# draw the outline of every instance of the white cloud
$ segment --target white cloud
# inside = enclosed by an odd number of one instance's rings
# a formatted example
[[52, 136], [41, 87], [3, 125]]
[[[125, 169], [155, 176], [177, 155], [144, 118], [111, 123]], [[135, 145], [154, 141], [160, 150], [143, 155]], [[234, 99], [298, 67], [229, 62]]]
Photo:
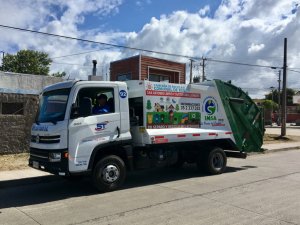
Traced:
[[[21, 2], [4, 1], [0, 8], [0, 21], [6, 25], [42, 31], [55, 34], [87, 39], [97, 41], [112, 43], [120, 43], [124, 42], [127, 33], [117, 32], [103, 32], [100, 28], [92, 30], [78, 30], [77, 26], [84, 23], [85, 17], [89, 12], [103, 17], [117, 12], [122, 0], [77, 0], [75, 5], [71, 0], [66, 1], [52, 0], [25, 0]], [[20, 49], [34, 49], [40, 51], [48, 52], [50, 57], [54, 57], [93, 50], [102, 48], [99, 46], [93, 46], [90, 44], [84, 44], [81, 42], [47, 36], [36, 35], [29, 33], [22, 33], [11, 30], [5, 30], [1, 29], [0, 44], [0, 48], [6, 52], [13, 54]], [[75, 77], [85, 79], [91, 72], [91, 63], [92, 59], [97, 59], [106, 66], [112, 59], [116, 59], [120, 53], [117, 49], [100, 51], [92, 54], [83, 55], [79, 55], [75, 57], [61, 58], [54, 61], [51, 67], [51, 72], [61, 71], [65, 71]], [[78, 66], [63, 64], [56, 64], [56, 62], [83, 65], [90, 65], [90, 67]]]
[[[121, 43], [131, 47], [183, 55], [187, 56], [204, 57], [226, 61], [282, 67], [283, 43], [284, 38], [288, 37], [288, 68], [300, 68], [300, 47], [298, 43], [300, 34], [300, 17], [299, 12], [291, 13], [297, 3], [293, 0], [223, 0], [211, 18], [206, 16], [211, 13], [209, 5], [195, 13], [189, 13], [185, 11], [176, 11], [169, 15], [163, 15], [159, 18], [153, 18], [138, 32], [127, 33], [115, 30], [104, 32], [101, 26], [88, 30], [78, 30], [78, 24], [84, 24], [86, 14], [92, 14], [102, 17], [112, 15], [118, 12], [118, 6], [123, 2], [119, 0], [78, 0], [75, 5], [73, 1], [45, 0], [23, 0], [17, 4], [9, 1], [3, 1], [0, 10], [0, 21], [7, 25], [38, 30], [53, 33], [109, 43]], [[98, 65], [108, 66], [109, 62], [138, 54], [143, 54], [188, 63], [188, 59], [148, 53], [125, 49], [121, 50], [113, 48], [102, 50], [104, 47], [68, 40], [19, 32], [5, 29], [1, 29], [0, 42], [0, 49], [6, 52], [14, 53], [19, 49], [29, 48], [48, 52], [51, 57], [55, 57], [98, 49], [98, 52], [66, 58], [55, 59], [55, 62], [78, 64], [84, 64], [86, 67], [62, 64], [53, 64], [50, 72], [63, 71], [71, 73], [71, 77], [85, 79], [91, 72], [93, 58], [98, 60]], [[231, 79], [234, 84], [243, 88], [260, 88], [249, 92], [253, 96], [265, 92], [260, 89], [278, 85], [274, 70], [256, 67], [248, 67], [211, 61], [205, 68], [207, 79], [218, 78], [224, 80]], [[299, 82], [295, 73], [288, 72], [290, 87], [299, 88]], [[139, 0], [135, 4], [143, 4], [152, 2]], [[103, 66], [98, 71], [101, 75]]]
[[[275, 5], [270, 4], [264, 6], [274, 13], [271, 17], [263, 9], [261, 13], [256, 13], [252, 10], [257, 4], [261, 7], [261, 1], [257, 0], [242, 1], [232, 0], [223, 1], [215, 13], [214, 18], [202, 17], [205, 11], [204, 9], [200, 10], [198, 14], [192, 14], [185, 11], [177, 11], [169, 15], [163, 15], [159, 18], [152, 18], [149, 23], [145, 25], [141, 31], [137, 33], [134, 32], [127, 35], [126, 40], [126, 45], [144, 49], [190, 56], [205, 57], [225, 61], [281, 67], [282, 66], [283, 44], [284, 37], [288, 38], [289, 53], [297, 55], [300, 50], [297, 41], [300, 34], [299, 19], [299, 13], [292, 14], [292, 9], [296, 7], [293, 1], [276, 1]], [[232, 64], [219, 63], [211, 61], [205, 68], [207, 78], [210, 79], [218, 78], [223, 80], [227, 80], [231, 79], [235, 85], [248, 89], [251, 95], [266, 92], [270, 86], [277, 86], [278, 84], [275, 71], [268, 68], [250, 67]], [[141, 53], [153, 56], [188, 63], [186, 58], [171, 57], [163, 55], [145, 53]], [[297, 59], [290, 57], [289, 60], [290, 65], [300, 68], [299, 55]], [[121, 58], [131, 56], [140, 52], [129, 50], [123, 50]], [[278, 6], [284, 7], [282, 11], [275, 9]], [[286, 19], [282, 19], [282, 14], [286, 15]], [[195, 74], [199, 73], [196, 68]], [[290, 79], [293, 79], [292, 73]]]
[[136, 1], [136, 5], [141, 6], [142, 6], [142, 2], [140, 1]]
[[252, 53], [257, 52], [263, 49], [265, 46], [264, 44], [256, 45], [255, 46], [253, 42], [250, 47], [248, 49], [248, 53]]
[[204, 8], [199, 10], [199, 14], [202, 16], [203, 16], [208, 13], [210, 12], [210, 8], [209, 5], [206, 5]]

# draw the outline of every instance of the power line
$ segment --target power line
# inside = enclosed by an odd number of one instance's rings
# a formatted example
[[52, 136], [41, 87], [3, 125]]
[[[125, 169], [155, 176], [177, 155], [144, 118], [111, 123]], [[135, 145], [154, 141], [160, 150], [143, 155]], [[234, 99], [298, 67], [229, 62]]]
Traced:
[[89, 65], [91, 66], [87, 65], [78, 64], [64, 63], [52, 62], [50, 63], [59, 64], [73, 65], [83, 66], [87, 67], [91, 67], [94, 65]]
[[161, 54], [165, 55], [181, 57], [188, 58], [193, 58], [197, 59], [198, 58], [186, 56], [182, 55], [174, 54], [159, 52], [148, 50], [131, 47], [124, 46], [113, 44], [101, 42], [93, 41], [90, 40], [77, 38], [66, 36], [54, 34], [43, 32], [36, 31], [25, 29], [14, 27], [2, 25], [0, 23], [0, 27], [11, 29], [13, 29], [28, 32], [51, 36], [63, 38], [80, 41], [92, 43], [96, 44], [100, 44], [114, 47], [123, 48], [140, 51], [143, 51], [153, 53]]
[[300, 71], [290, 70], [292, 69], [286, 69], [293, 72], [295, 72], [300, 73]]
[[107, 49], [102, 49], [93, 51], [85, 52], [73, 54], [63, 56], [53, 57], [51, 59], [61, 58], [66, 57], [78, 55], [90, 53], [94, 52], [101, 51], [109, 49], [110, 48], [105, 48]]
[[[76, 38], [67, 36], [60, 35], [37, 31], [25, 29], [14, 27], [2, 25], [0, 23], [0, 27], [3, 28], [5, 28], [17, 30], [21, 31], [28, 32], [45, 35], [74, 40], [92, 43], [105, 45], [115, 47], [128, 49], [153, 53], [165, 55], [172, 56], [187, 58], [192, 58], [198, 60], [202, 59], [200, 58], [187, 56], [175, 54], [160, 52], [143, 49], [136, 48], [132, 47], [124, 46], [113, 44], [101, 42], [93, 41], [85, 39]], [[229, 62], [230, 61], [215, 60], [211, 59], [211, 61], [215, 62], [226, 63], [241, 65], [250, 66], [261, 67], [270, 68], [271, 66], [254, 65], [245, 63]]]
[[227, 61], [215, 60], [211, 59], [212, 62], [228, 63], [233, 64], [244, 65], [249, 66], [262, 67], [266, 68], [270, 68], [273, 66], [268, 66], [256, 65], [243, 63], [231, 62]]
[[[50, 63], [58, 64], [62, 64], [71, 65], [75, 65], [87, 67], [91, 67], [94, 65], [86, 65], [78, 64], [64, 63], [52, 62]], [[106, 66], [96, 66], [99, 67], [108, 67]]]

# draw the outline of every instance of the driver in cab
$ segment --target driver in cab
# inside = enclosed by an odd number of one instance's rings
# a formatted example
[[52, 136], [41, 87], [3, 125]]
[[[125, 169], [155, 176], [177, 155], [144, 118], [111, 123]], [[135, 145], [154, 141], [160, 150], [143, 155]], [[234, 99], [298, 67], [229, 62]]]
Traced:
[[111, 111], [109, 104], [107, 102], [107, 96], [104, 94], [100, 94], [102, 95], [97, 96], [96, 101], [98, 102], [96, 102], [97, 104], [93, 107], [92, 112], [94, 114], [96, 114], [107, 113]]

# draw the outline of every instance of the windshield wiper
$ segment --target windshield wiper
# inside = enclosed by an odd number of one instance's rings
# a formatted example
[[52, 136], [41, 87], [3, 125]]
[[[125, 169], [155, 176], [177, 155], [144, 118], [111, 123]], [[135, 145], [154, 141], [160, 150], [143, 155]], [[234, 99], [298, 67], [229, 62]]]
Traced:
[[33, 122], [36, 123], [38, 125], [40, 125], [40, 122], [38, 121]]
[[46, 122], [52, 122], [55, 126], [57, 123], [57, 122], [53, 120], [49, 121]]
[[57, 122], [53, 120], [48, 120], [50, 121], [43, 121], [43, 123], [50, 122], [54, 124], [55, 126], [57, 123]]

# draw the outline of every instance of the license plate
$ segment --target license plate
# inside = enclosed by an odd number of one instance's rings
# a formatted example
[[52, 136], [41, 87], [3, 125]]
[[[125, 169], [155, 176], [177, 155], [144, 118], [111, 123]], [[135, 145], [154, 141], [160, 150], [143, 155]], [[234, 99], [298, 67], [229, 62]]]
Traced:
[[37, 169], [39, 169], [39, 162], [33, 161], [33, 167]]

